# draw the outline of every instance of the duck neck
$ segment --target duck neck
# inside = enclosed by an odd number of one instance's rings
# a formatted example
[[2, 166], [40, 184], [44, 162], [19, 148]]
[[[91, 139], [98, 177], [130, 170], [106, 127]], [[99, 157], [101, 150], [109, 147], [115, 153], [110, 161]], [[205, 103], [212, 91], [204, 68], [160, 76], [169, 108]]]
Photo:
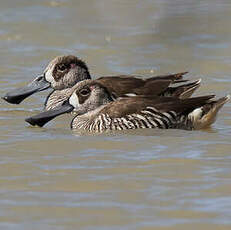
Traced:
[[66, 88], [68, 89], [57, 90], [53, 90], [48, 96], [45, 102], [44, 106], [45, 108], [43, 109], [48, 110], [53, 109], [57, 107], [58, 106], [62, 105], [62, 103], [68, 99], [71, 96], [72, 92], [71, 88]]
[[95, 109], [84, 114], [75, 116], [72, 121], [71, 124], [71, 129], [81, 129], [87, 131], [91, 131], [92, 127], [93, 126], [94, 126], [98, 116], [100, 116], [100, 114], [101, 110], [107, 105], [101, 105], [101, 106]]

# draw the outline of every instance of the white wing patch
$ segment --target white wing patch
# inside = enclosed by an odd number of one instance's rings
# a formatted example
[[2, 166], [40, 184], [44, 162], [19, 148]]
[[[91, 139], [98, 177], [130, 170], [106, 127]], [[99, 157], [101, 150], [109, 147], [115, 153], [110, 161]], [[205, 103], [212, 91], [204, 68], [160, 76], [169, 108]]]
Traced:
[[202, 112], [202, 107], [198, 108], [197, 108], [192, 111], [188, 116], [188, 118], [192, 120], [193, 121], [201, 118], [202, 113], [203, 111]]
[[138, 96], [134, 93], [126, 93], [128, 94], [124, 94], [124, 95], [129, 97], [133, 97]]

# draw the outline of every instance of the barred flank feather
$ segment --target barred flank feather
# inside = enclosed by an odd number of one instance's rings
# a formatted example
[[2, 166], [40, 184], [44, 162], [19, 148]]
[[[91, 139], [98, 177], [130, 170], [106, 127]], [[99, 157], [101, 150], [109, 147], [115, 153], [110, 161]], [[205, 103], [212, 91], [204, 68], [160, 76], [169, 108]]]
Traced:
[[149, 128], [155, 128], [164, 129], [175, 128], [192, 129], [193, 127], [189, 125], [191, 124], [185, 115], [178, 115], [173, 111], [165, 112], [163, 113], [156, 111], [156, 109], [152, 107], [148, 107], [144, 110], [142, 110], [140, 114], [129, 114], [124, 117], [116, 118], [112, 118], [107, 114], [100, 114], [93, 119], [86, 119], [87, 113], [86, 115], [78, 116], [73, 120], [72, 125], [72, 129], [82, 129], [91, 132], [95, 132], [100, 133], [109, 130], [113, 131], [116, 130], [140, 129]]

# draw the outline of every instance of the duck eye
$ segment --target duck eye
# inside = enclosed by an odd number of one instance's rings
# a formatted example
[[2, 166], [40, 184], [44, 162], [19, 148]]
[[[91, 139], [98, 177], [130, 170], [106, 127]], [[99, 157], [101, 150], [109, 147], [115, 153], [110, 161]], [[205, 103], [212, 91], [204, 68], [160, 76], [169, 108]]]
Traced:
[[90, 90], [86, 88], [87, 89], [82, 89], [80, 92], [81, 95], [85, 96], [89, 94], [90, 92]]
[[66, 68], [65, 64], [62, 64], [58, 65], [58, 70], [61, 71], [65, 71], [67, 67]]

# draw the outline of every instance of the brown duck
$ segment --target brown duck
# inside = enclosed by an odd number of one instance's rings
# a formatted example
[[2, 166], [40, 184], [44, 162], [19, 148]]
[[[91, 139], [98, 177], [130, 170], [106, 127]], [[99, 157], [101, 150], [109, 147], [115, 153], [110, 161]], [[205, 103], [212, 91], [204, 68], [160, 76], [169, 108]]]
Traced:
[[55, 109], [47, 111], [26, 119], [26, 121], [32, 125], [42, 126], [57, 116], [69, 112], [73, 111], [77, 114], [71, 122], [71, 128], [97, 133], [114, 130], [140, 129], [147, 128], [152, 128], [169, 129], [169, 128], [190, 130], [207, 128], [215, 121], [217, 113], [224, 104], [230, 99], [230, 95], [213, 101], [214, 95], [182, 99], [171, 97], [142, 96], [119, 98], [114, 100], [109, 90], [102, 84], [97, 81], [90, 80], [86, 80], [76, 84], [71, 90], [72, 94], [68, 100], [60, 106]]
[[[87, 65], [81, 60], [75, 56], [69, 55], [67, 56], [61, 56], [57, 57], [50, 62], [46, 68], [43, 74], [23, 88], [19, 88], [7, 93], [3, 98], [5, 100], [10, 103], [18, 104], [31, 95], [37, 92], [50, 88], [55, 89], [47, 98], [45, 105], [45, 109], [48, 110], [56, 107], [63, 103], [70, 95], [71, 89], [77, 82], [92, 78], [91, 77]], [[171, 96], [181, 98], [189, 98], [195, 90], [200, 86], [200, 79], [194, 82], [173, 87], [170, 87], [171, 84], [187, 81], [182, 79], [187, 72], [182, 73], [151, 77], [146, 79], [138, 78], [138, 76], [125, 75], [115, 76], [107, 76], [98, 78], [97, 82], [105, 85], [112, 95], [115, 94], [116, 96], [129, 95], [129, 96], [136, 95], [148, 95]]]

